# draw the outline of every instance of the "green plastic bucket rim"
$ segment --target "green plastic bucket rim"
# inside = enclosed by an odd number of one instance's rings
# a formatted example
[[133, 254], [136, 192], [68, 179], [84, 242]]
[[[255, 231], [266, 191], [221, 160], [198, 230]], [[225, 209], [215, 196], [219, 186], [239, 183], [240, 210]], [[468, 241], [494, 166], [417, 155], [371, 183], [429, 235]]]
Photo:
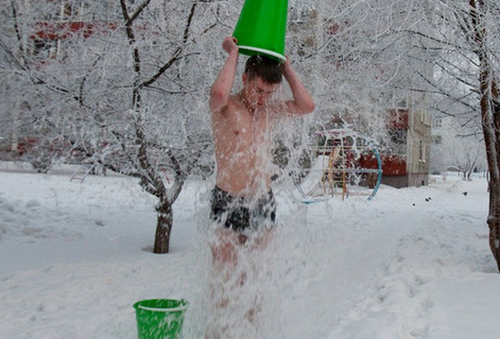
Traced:
[[[171, 312], [184, 311], [186, 310], [188, 306], [188, 302], [184, 299], [145, 299], [147, 300], [142, 300], [135, 303], [133, 306], [136, 310], [138, 309], [147, 311], [158, 312]], [[175, 307], [170, 307], [166, 308], [156, 307], [144, 306], [140, 303], [147, 302], [149, 301], [175, 301], [180, 303], [180, 305]]]
[[253, 51], [259, 53], [265, 54], [278, 58], [283, 61], [286, 61], [286, 57], [279, 53], [269, 50], [251, 46], [239, 45], [239, 49], [243, 49]]

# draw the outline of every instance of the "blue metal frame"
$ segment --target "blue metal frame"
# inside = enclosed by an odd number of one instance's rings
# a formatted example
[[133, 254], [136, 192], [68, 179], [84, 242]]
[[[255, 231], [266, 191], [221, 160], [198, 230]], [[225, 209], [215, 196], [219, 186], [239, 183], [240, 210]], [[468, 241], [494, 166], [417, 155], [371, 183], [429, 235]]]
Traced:
[[377, 149], [375, 148], [374, 147], [372, 151], [373, 151], [376, 157], [378, 165], [378, 171], [377, 182], [375, 187], [371, 194], [368, 198], [368, 200], [372, 200], [373, 198], [376, 194], [380, 186], [382, 177], [382, 164], [380, 156]]

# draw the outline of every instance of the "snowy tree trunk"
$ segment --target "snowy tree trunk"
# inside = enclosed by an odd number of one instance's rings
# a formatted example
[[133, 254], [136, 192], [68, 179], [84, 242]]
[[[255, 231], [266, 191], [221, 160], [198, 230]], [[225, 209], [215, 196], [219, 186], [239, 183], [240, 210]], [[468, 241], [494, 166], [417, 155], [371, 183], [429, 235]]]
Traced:
[[498, 92], [495, 85], [497, 83], [493, 81], [493, 91], [484, 92], [482, 87], [481, 113], [483, 118], [484, 139], [486, 146], [488, 167], [490, 174], [489, 186], [488, 186], [490, 198], [489, 201], [489, 212], [487, 220], [489, 228], [489, 244], [493, 255], [497, 263], [498, 268], [500, 272], [500, 160], [500, 112]]
[[[500, 108], [498, 104], [498, 91], [490, 91], [489, 87], [481, 86], [482, 99], [481, 102], [481, 113], [483, 120], [484, 139], [486, 147], [488, 167], [490, 174], [489, 186], [488, 187], [490, 197], [489, 202], [489, 211], [487, 221], [489, 228], [489, 244], [493, 255], [497, 263], [498, 268], [500, 272], [500, 164], [499, 160], [500, 156]], [[486, 80], [488, 75], [486, 70], [482, 76]]]
[[490, 181], [490, 205], [489, 210], [488, 223], [490, 231], [489, 236], [489, 242], [492, 253], [497, 263], [498, 268], [500, 272], [500, 193], [499, 186], [498, 182], [494, 184]]
[[157, 224], [155, 238], [154, 248], [153, 252], [157, 254], [169, 253], [170, 236], [172, 228], [173, 222], [173, 214], [172, 205], [168, 199], [161, 199], [156, 207], [157, 217]]
[[469, 0], [470, 8], [471, 8], [469, 13], [474, 31], [474, 39], [477, 48], [474, 51], [479, 60], [480, 102], [482, 123], [487, 156], [488, 168], [490, 173], [489, 190], [490, 197], [489, 204], [489, 212], [487, 220], [489, 228], [489, 244], [500, 272], [500, 105], [497, 81], [491, 62], [488, 57], [487, 50], [486, 31], [483, 24], [484, 14], [482, 10], [486, 7], [484, 1]]

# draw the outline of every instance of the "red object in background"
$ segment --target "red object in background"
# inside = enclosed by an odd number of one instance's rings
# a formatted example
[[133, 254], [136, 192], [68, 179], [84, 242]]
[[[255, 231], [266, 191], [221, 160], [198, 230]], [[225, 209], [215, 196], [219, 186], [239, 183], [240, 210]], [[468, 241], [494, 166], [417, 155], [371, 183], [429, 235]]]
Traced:
[[371, 154], [362, 154], [359, 159], [358, 161], [359, 167], [367, 169], [378, 169], [378, 161], [375, 155]]
[[17, 151], [19, 155], [23, 155], [28, 151], [32, 149], [39, 141], [39, 139], [37, 138], [26, 137], [19, 140], [18, 145], [18, 151]]
[[44, 40], [49, 40], [66, 39], [77, 33], [81, 33], [85, 39], [97, 32], [102, 32], [117, 29], [117, 24], [112, 22], [80, 22], [40, 22], [34, 25], [38, 30], [31, 36], [32, 40], [36, 38]]
[[381, 156], [382, 166], [384, 176], [403, 176], [407, 174], [406, 166], [407, 168], [406, 158], [402, 156], [396, 155], [390, 155], [388, 156]]
[[388, 123], [388, 127], [392, 129], [398, 129], [407, 130], [409, 126], [409, 114], [408, 109], [391, 109], [388, 111], [390, 115]]

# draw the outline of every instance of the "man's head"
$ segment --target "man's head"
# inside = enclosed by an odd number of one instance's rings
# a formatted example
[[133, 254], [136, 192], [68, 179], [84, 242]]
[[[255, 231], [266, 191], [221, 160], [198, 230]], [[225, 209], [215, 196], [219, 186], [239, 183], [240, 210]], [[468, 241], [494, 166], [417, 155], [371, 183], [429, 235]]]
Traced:
[[283, 78], [283, 66], [280, 62], [265, 56], [257, 55], [249, 58], [246, 63], [243, 75], [243, 83], [244, 85], [243, 92], [245, 99], [252, 109], [255, 109], [260, 106], [264, 105], [278, 88]]
[[244, 73], [247, 76], [248, 80], [252, 80], [259, 76], [263, 81], [269, 84], [278, 84], [282, 82], [283, 64], [278, 61], [262, 55], [254, 55], [249, 58], [246, 63]]

